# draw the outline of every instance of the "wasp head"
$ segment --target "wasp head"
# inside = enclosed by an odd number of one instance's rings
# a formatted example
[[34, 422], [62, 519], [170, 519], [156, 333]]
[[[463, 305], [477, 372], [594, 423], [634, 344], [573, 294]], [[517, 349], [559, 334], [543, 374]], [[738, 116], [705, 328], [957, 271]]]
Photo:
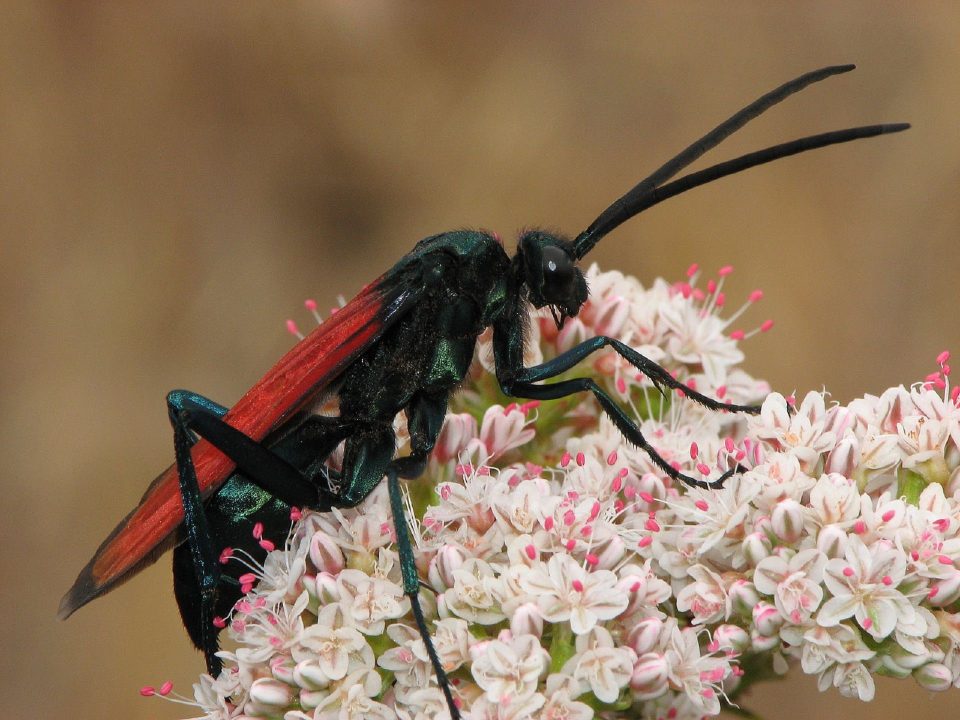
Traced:
[[540, 231], [528, 231], [521, 235], [518, 245], [518, 255], [522, 281], [527, 287], [529, 300], [536, 308], [549, 307], [557, 327], [561, 328], [567, 318], [576, 316], [588, 296], [587, 282], [576, 263], [572, 244], [563, 238]]

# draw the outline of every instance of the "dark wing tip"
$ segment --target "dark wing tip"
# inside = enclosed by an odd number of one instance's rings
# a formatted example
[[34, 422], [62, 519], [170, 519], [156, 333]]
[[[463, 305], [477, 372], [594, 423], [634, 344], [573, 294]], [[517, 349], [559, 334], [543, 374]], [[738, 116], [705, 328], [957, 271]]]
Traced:
[[78, 609], [99, 595], [100, 591], [93, 580], [91, 568], [91, 563], [81, 571], [71, 588], [61, 599], [58, 611], [58, 619], [65, 620]]

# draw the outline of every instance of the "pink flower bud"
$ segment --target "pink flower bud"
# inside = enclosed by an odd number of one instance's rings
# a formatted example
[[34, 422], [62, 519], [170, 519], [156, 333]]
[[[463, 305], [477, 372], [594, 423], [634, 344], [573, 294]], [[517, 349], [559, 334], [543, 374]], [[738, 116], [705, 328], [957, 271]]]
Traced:
[[517, 608], [510, 620], [510, 630], [514, 636], [527, 635], [534, 635], [538, 637], [542, 636], [544, 623], [543, 618], [538, 607], [535, 603], [524, 603]]
[[733, 582], [729, 589], [729, 598], [735, 611], [741, 614], [749, 615], [752, 610], [761, 599], [753, 583], [742, 579]]
[[309, 553], [311, 561], [318, 571], [328, 573], [335, 576], [345, 568], [345, 559], [341, 549], [334, 539], [324, 532], [317, 530], [311, 539]]
[[249, 692], [249, 700], [258, 707], [268, 711], [268, 714], [277, 714], [277, 710], [283, 709], [290, 705], [293, 699], [293, 688], [285, 683], [280, 682], [271, 678], [259, 678], [252, 683]]
[[320, 669], [319, 663], [315, 660], [304, 660], [296, 665], [293, 669], [293, 678], [297, 686], [306, 690], [321, 690], [328, 687], [331, 681], [330, 677]]
[[916, 670], [913, 674], [915, 679], [920, 686], [929, 691], [943, 691], [949, 689], [952, 684], [952, 675], [950, 669], [942, 663], [929, 663]]
[[332, 575], [328, 573], [322, 572], [317, 575], [314, 580], [316, 591], [315, 595], [320, 605], [323, 605], [338, 601], [340, 597], [340, 592], [336, 578]]
[[630, 647], [640, 656], [650, 653], [657, 645], [663, 628], [663, 621], [655, 617], [648, 617], [636, 624], [629, 632], [627, 636], [626, 643]]
[[509, 412], [504, 408], [498, 405], [493, 405], [485, 411], [481, 426], [479, 437], [491, 458], [496, 457], [509, 450], [524, 444], [533, 438], [535, 434], [534, 428], [526, 425], [527, 421], [526, 415], [521, 411], [514, 409]]
[[271, 662], [270, 667], [273, 677], [280, 682], [290, 685], [295, 685], [294, 674], [294, 666], [291, 662], [282, 661], [278, 662]]
[[428, 577], [432, 585], [441, 590], [446, 590], [455, 586], [453, 573], [462, 566], [465, 560], [465, 556], [461, 548], [449, 544], [441, 547], [430, 561]]
[[641, 497], [648, 496], [654, 499], [663, 499], [666, 495], [666, 489], [661, 478], [653, 473], [646, 473], [640, 477], [636, 487], [637, 495]]
[[837, 443], [836, 447], [830, 452], [824, 467], [824, 473], [838, 473], [846, 477], [851, 477], [859, 461], [860, 455], [859, 441], [851, 437], [845, 437]]
[[713, 639], [718, 651], [741, 653], [747, 649], [750, 645], [750, 636], [744, 629], [738, 626], [730, 624], [724, 624], [715, 629], [713, 635]]
[[943, 607], [951, 604], [960, 597], [960, 571], [952, 569], [947, 576], [932, 583], [928, 595], [928, 602], [932, 605], [938, 607]]
[[847, 546], [848, 536], [848, 532], [837, 525], [827, 525], [820, 530], [817, 539], [817, 548], [825, 555], [829, 558], [840, 558], [844, 557]]
[[778, 635], [768, 636], [762, 635], [755, 630], [751, 634], [751, 651], [759, 653], [768, 651], [779, 645], [781, 641]]
[[624, 556], [625, 552], [625, 544], [619, 535], [614, 535], [597, 557], [598, 561], [596, 565], [596, 569], [601, 569], [612, 570], [621, 560]]
[[468, 413], [450, 413], [446, 417], [433, 451], [433, 457], [442, 463], [458, 457], [459, 453], [465, 449], [469, 441], [477, 437], [478, 432], [476, 419]]
[[759, 602], [753, 608], [752, 614], [755, 627], [760, 634], [764, 636], [776, 636], [784, 621], [783, 617], [775, 606], [766, 602]]
[[639, 658], [634, 666], [630, 681], [630, 686], [639, 700], [656, 698], [667, 689], [667, 681], [670, 669], [670, 665], [664, 656], [658, 653], [647, 653]]
[[755, 567], [762, 560], [771, 554], [772, 542], [766, 534], [761, 532], [753, 532], [746, 536], [742, 542], [742, 551], [746, 559], [750, 565]]
[[775, 505], [771, 514], [771, 525], [776, 536], [787, 543], [793, 543], [800, 539], [803, 529], [803, 509], [799, 502], [790, 498], [786, 498]]

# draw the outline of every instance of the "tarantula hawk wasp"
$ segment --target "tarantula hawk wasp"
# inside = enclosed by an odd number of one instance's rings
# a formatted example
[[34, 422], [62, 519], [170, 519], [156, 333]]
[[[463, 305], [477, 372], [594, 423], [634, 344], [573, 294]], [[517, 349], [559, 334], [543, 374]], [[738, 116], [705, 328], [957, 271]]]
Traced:
[[[190, 639], [204, 654], [209, 674], [219, 674], [217, 616], [226, 616], [241, 595], [238, 570], [218, 564], [218, 548], [226, 545], [264, 556], [248, 532], [253, 519], [264, 523], [268, 532], [286, 533], [291, 505], [323, 510], [357, 506], [386, 476], [397, 538], [403, 586], [452, 717], [459, 718], [459, 709], [430, 637], [418, 596], [420, 585], [404, 515], [399, 478], [416, 478], [423, 472], [445, 417], [448, 399], [468, 371], [479, 333], [492, 326], [497, 380], [505, 394], [518, 398], [548, 400], [590, 391], [627, 440], [644, 450], [667, 477], [698, 487], [718, 487], [737, 467], [708, 482], [681, 474], [654, 450], [622, 408], [594, 380], [583, 377], [550, 382], [601, 348], [610, 347], [660, 388], [681, 389], [687, 397], [713, 410], [755, 413], [759, 408], [718, 402], [682, 384], [655, 363], [614, 338], [594, 337], [542, 364], [523, 365], [523, 321], [530, 308], [549, 308], [558, 326], [579, 312], [589, 293], [578, 264], [605, 235], [645, 209], [703, 184], [781, 158], [834, 144], [905, 130], [908, 124], [881, 124], [822, 133], [767, 148], [671, 180], [675, 175], [768, 108], [813, 83], [854, 68], [844, 64], [807, 73], [771, 91], [739, 111], [649, 175], [612, 204], [572, 241], [540, 230], [524, 231], [512, 258], [491, 233], [462, 230], [427, 237], [285, 355], [230, 409], [192, 392], [177, 389], [166, 396], [174, 435], [175, 462], [154, 480], [135, 509], [107, 537], [60, 603], [61, 618], [128, 579], [172, 547], [175, 595]], [[410, 455], [395, 458], [394, 417], [403, 410], [410, 432]], [[339, 397], [339, 416], [318, 416], [307, 411], [319, 397], [331, 394]], [[341, 442], [346, 442], [341, 471], [332, 478], [324, 462]]]

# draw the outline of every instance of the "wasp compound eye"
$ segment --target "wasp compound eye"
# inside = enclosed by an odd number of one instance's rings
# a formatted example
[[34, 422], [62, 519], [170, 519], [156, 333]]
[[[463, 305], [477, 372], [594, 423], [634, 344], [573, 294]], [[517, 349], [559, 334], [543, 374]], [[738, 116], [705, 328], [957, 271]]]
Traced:
[[567, 287], [574, 278], [574, 264], [566, 252], [560, 247], [548, 245], [542, 248], [542, 268], [544, 281], [546, 288], [546, 294], [551, 295], [550, 289], [561, 289]]

